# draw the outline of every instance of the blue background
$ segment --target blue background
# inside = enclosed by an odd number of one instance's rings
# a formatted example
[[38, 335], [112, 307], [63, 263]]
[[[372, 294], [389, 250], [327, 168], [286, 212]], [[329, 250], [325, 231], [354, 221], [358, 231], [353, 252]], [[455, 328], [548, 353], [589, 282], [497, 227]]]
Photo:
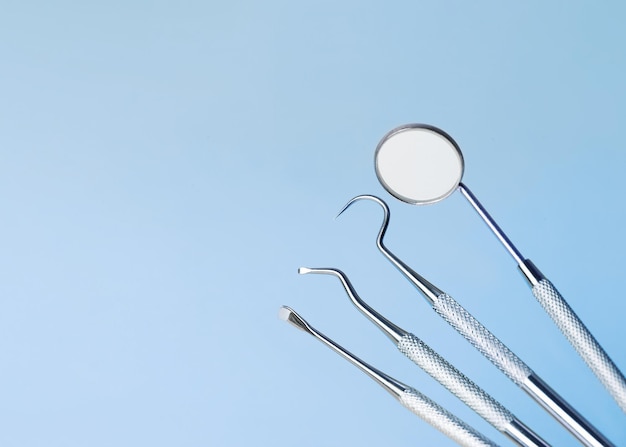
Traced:
[[458, 192], [439, 204], [415, 208], [392, 199], [377, 182], [373, 167], [373, 150], [387, 130], [407, 122], [426, 122], [448, 131], [462, 147], [467, 165], [464, 179], [526, 257], [530, 257], [555, 284], [619, 366], [626, 369], [623, 291], [626, 242], [623, 231], [626, 153], [622, 136], [626, 105], [626, 8], [619, 2], [311, 2], [267, 2], [70, 2], [2, 2], [0, 21], [0, 444], [7, 446], [188, 446], [453, 445], [449, 440], [404, 409], [371, 380], [309, 336], [276, 319], [279, 305], [289, 304], [318, 329], [388, 374], [423, 391], [499, 443], [509, 442], [395, 350], [386, 338], [351, 306], [336, 278], [296, 275], [298, 266], [342, 268], [367, 303], [435, 348], [554, 445], [576, 445], [574, 439], [430, 310], [423, 299], [377, 251], [374, 242], [382, 211], [374, 203], [358, 203], [336, 221], [332, 218], [352, 196], [368, 193], [382, 196], [392, 209], [387, 246], [421, 274], [452, 295], [613, 441], [626, 446], [626, 418], [536, 303], [514, 263]]

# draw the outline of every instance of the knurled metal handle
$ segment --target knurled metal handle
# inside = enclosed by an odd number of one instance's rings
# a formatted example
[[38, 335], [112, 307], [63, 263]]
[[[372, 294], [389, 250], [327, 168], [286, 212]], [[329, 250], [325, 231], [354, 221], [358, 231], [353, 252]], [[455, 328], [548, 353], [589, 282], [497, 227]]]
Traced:
[[514, 415], [461, 372], [421, 340], [412, 334], [406, 334], [398, 344], [398, 349], [422, 369], [435, 379], [498, 430], [502, 432], [506, 431], [509, 424], [515, 419]]
[[626, 380], [624, 376], [607, 354], [550, 281], [542, 278], [532, 289], [533, 294], [571, 344], [609, 392], [624, 412], [626, 412]]
[[408, 388], [400, 395], [399, 400], [401, 404], [426, 422], [457, 443], [462, 446], [471, 447], [498, 446], [496, 444], [433, 401], [415, 389]]
[[532, 374], [532, 370], [504, 344], [489, 331], [466, 310], [450, 296], [444, 293], [438, 296], [433, 305], [434, 310], [452, 326], [477, 349], [517, 385], [521, 386], [526, 378]]
[[563, 426], [587, 446], [612, 446], [613, 444], [609, 441], [561, 398], [550, 389], [548, 393], [539, 393], [538, 387], [529, 385], [539, 381], [547, 389], [547, 387], [533, 372], [528, 366], [451, 297], [446, 294], [440, 294], [433, 304], [433, 308], [441, 316], [508, 377], [525, 391], [560, 422]]

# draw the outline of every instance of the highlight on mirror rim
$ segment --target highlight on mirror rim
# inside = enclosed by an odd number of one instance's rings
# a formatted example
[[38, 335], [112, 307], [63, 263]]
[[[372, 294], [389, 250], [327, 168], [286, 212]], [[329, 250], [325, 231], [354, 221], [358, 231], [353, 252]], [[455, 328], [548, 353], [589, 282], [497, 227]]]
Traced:
[[454, 192], [461, 181], [464, 170], [464, 159], [459, 147], [453, 139], [443, 131], [433, 126], [421, 124], [408, 124], [394, 129], [385, 135], [378, 145], [375, 152], [375, 164], [376, 174], [380, 182], [387, 191], [395, 197], [404, 202], [417, 205], [434, 203], [442, 200]]

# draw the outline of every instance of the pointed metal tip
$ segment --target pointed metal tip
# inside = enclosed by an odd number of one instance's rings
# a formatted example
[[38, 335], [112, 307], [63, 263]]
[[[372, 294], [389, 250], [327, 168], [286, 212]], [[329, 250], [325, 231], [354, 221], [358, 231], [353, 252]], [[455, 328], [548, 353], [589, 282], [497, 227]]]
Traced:
[[378, 197], [373, 195], [358, 195], [350, 200], [341, 210], [336, 216], [335, 219], [336, 219], [344, 212], [354, 203], [360, 200], [370, 200], [376, 202], [382, 206], [386, 211], [388, 208], [384, 201]]
[[304, 275], [312, 272], [312, 269], [304, 267], [300, 267], [298, 270], [298, 274]]
[[335, 219], [337, 218], [355, 202], [359, 200], [366, 199], [374, 196], [364, 195], [360, 195], [351, 199], [339, 212], [336, 216]]
[[338, 213], [335, 217], [334, 219], [335, 219], [339, 218], [341, 214], [343, 214], [348, 207], [354, 202], [354, 199], [353, 199], [345, 205], [344, 206]]

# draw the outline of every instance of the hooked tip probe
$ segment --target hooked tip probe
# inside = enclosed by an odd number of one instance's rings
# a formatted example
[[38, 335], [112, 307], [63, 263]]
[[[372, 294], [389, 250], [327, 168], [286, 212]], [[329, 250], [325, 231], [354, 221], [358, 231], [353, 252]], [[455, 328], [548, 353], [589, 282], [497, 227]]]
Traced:
[[376, 239], [376, 245], [383, 255], [422, 293], [430, 305], [432, 306], [437, 297], [444, 293], [412, 269], [391, 252], [387, 249], [383, 241], [385, 235], [390, 221], [390, 211], [388, 206], [381, 198], [371, 195], [359, 195], [350, 200], [343, 208], [340, 214], [355, 202], [361, 200], [370, 200], [375, 202], [380, 205], [384, 213], [383, 220]]
[[388, 209], [385, 203], [379, 198], [375, 196], [371, 195], [358, 195], [350, 200], [339, 212], [335, 217], [336, 220], [342, 213], [343, 213], [354, 203], [360, 200], [372, 200], [380, 204], [384, 208], [388, 211]]
[[335, 219], [339, 218], [341, 214], [342, 214], [354, 203], [355, 199], [352, 199], [341, 209], [335, 217]]
[[[389, 221], [389, 210], [385, 202], [374, 196], [357, 196], [347, 203], [342, 212], [355, 201], [365, 199], [377, 202], [383, 209], [385, 213], [376, 241], [379, 250], [421, 293], [438, 314], [454, 328], [508, 377], [525, 391], [580, 441], [587, 445], [612, 446], [613, 444], [553, 390], [536, 376], [534, 372], [507, 347], [452, 298], [409, 267], [385, 247], [383, 240]], [[573, 331], [580, 341], [587, 336], [591, 339], [589, 346], [596, 346], [597, 352], [605, 353], [575, 315], [566, 319], [572, 323], [572, 329], [565, 329], [558, 323], [565, 335]], [[555, 289], [554, 292], [545, 292], [547, 296], [540, 299], [541, 304], [548, 309], [544, 303], [557, 303], [556, 309], [569, 308]], [[557, 317], [560, 311], [547, 311], [555, 321], [563, 321], [564, 316]], [[580, 330], [576, 328], [582, 326]]]

